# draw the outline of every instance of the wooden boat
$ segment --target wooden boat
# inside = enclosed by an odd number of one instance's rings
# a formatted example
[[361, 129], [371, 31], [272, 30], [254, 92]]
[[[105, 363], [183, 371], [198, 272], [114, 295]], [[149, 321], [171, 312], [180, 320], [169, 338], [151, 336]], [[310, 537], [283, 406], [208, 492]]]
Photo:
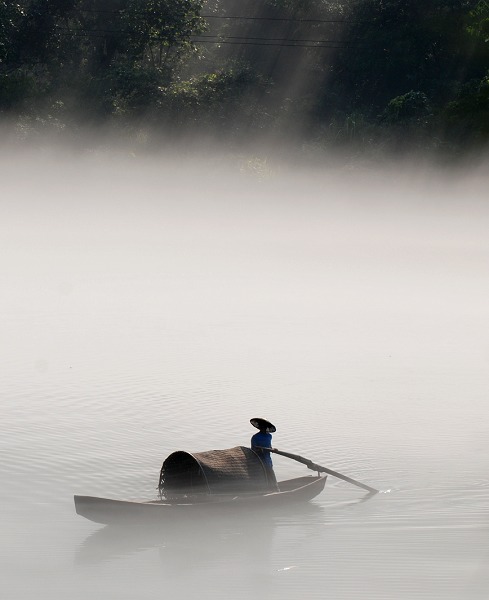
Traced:
[[311, 500], [323, 491], [328, 476], [306, 476], [284, 481], [277, 483], [280, 491], [264, 493], [249, 493], [243, 492], [237, 495], [223, 494], [215, 494], [200, 498], [196, 496], [183, 500], [128, 501], [79, 495], [74, 495], [76, 513], [95, 522], [104, 524], [123, 523], [133, 519], [156, 519], [160, 522], [200, 515], [218, 515], [226, 511], [277, 508], [290, 505], [297, 502], [306, 502]]
[[99, 524], [124, 523], [134, 519], [155, 519], [159, 522], [169, 522], [192, 516], [220, 515], [230, 511], [242, 511], [274, 509], [300, 502], [308, 502], [321, 493], [325, 486], [327, 475], [305, 476], [275, 483], [270, 481], [269, 474], [259, 455], [249, 448], [237, 447], [225, 450], [216, 450], [192, 454], [182, 451], [174, 452], [164, 461], [160, 474], [159, 485], [160, 499], [147, 501], [131, 501], [75, 495], [76, 513]]

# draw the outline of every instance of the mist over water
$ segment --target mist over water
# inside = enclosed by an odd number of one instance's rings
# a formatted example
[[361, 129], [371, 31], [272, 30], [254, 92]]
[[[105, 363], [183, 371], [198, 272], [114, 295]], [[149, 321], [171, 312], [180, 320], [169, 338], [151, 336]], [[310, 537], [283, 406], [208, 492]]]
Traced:
[[[259, 593], [269, 598], [400, 599], [483, 599], [489, 590], [488, 551], [489, 454], [487, 393], [489, 262], [487, 169], [450, 173], [412, 164], [386, 168], [305, 167], [255, 156], [124, 157], [102, 152], [85, 157], [68, 152], [64, 155], [3, 155], [0, 183], [1, 294], [0, 299], [0, 368], [2, 384], [2, 417], [0, 421], [2, 539], [0, 547], [3, 599], [155, 598], [247, 598]], [[278, 426], [273, 443], [385, 491], [364, 503], [363, 491], [330, 478], [324, 492], [307, 506], [271, 515], [250, 514], [173, 524], [169, 527], [103, 527], [75, 515], [73, 493], [127, 499], [154, 499], [161, 462], [173, 450], [198, 451], [249, 444], [252, 416], [266, 416]], [[276, 456], [275, 469], [279, 479], [308, 474], [304, 467]]]

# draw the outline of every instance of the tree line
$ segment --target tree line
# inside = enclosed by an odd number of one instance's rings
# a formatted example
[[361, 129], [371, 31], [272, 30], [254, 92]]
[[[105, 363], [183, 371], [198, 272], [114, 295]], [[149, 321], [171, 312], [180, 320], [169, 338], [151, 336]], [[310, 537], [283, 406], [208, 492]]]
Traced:
[[261, 0], [102, 0], [0, 0], [0, 115], [15, 123], [20, 131], [76, 131], [105, 124], [136, 132], [142, 130], [176, 136], [201, 132], [232, 140], [256, 136], [283, 136], [311, 144], [354, 147], [367, 150], [378, 147], [444, 149], [459, 153], [486, 145], [489, 140], [489, 0]]

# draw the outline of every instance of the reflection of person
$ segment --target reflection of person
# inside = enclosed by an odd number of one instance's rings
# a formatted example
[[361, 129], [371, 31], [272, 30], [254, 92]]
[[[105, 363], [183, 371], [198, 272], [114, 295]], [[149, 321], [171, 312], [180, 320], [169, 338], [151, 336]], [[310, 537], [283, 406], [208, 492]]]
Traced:
[[251, 447], [260, 457], [266, 469], [267, 477], [270, 489], [277, 492], [278, 488], [276, 477], [273, 468], [271, 453], [261, 448], [272, 448], [272, 433], [276, 432], [276, 427], [270, 422], [262, 418], [253, 418], [249, 422], [260, 431], [251, 437]]

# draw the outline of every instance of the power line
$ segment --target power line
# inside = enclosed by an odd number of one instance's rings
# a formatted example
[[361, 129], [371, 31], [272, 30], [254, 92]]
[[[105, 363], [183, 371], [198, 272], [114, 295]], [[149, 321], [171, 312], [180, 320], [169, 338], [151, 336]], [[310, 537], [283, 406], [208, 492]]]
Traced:
[[[240, 45], [284, 47], [320, 49], [344, 49], [349, 47], [350, 42], [346, 41], [344, 42], [332, 40], [303, 40], [309, 43], [303, 43], [298, 40], [285, 40], [281, 44], [274, 41], [247, 41], [246, 37], [241, 39], [245, 41], [238, 41], [230, 39], [198, 39], [188, 40], [193, 43], [198, 44], [235, 45]], [[91, 37], [101, 39], [105, 39], [105, 35], [96, 32], [72, 31], [60, 32], [60, 35], [79, 37]], [[154, 41], [168, 41], [164, 38], [154, 38]], [[353, 46], [356, 48], [367, 48], [364, 46]], [[248, 38], [252, 40], [255, 38]]]
[[[216, 42], [227, 40], [246, 40], [276, 42], [318, 43], [356, 43], [351, 40], [344, 41], [340, 40], [308, 39], [271, 38], [267, 37], [235, 36], [221, 36], [218, 34], [190, 34], [199, 38], [211, 38], [216, 40]], [[57, 26], [57, 28], [71, 32], [77, 32], [111, 34], [126, 34], [139, 33], [134, 30], [91, 29], [85, 28], [78, 28], [74, 29], [62, 26]]]
[[[309, 43], [313, 44], [320, 43], [335, 43], [339, 44], [350, 43], [356, 43], [355, 41], [349, 40], [328, 40], [306, 39], [273, 38], [237, 36], [227, 36], [196, 34], [195, 35], [200, 38], [216, 38], [216, 43], [226, 40], [242, 40], [249, 41], [247, 40], [270, 42]], [[197, 39], [192, 41], [198, 41]]]
[[193, 43], [208, 43], [222, 45], [220, 44], [239, 45], [266, 46], [285, 47], [291, 47], [321, 49], [343, 49], [349, 46], [344, 45], [338, 46], [329, 45], [313, 44], [285, 43], [250, 42], [226, 41], [196, 40], [192, 40]]
[[[273, 38], [234, 36], [223, 36], [199, 34], [195, 34], [195, 38], [200, 38], [189, 40], [195, 43], [207, 43], [222, 44], [245, 45], [304, 47], [316, 48], [319, 47], [335, 47], [340, 48], [345, 47], [345, 45], [362, 43], [351, 40], [304, 39]], [[68, 35], [104, 38], [106, 34], [127, 34], [136, 33], [135, 31], [127, 30], [110, 30], [98, 29], [94, 30], [86, 29], [72, 29], [65, 27], [58, 26], [58, 28], [67, 31], [61, 35]], [[166, 38], [152, 38], [156, 41], [166, 41]], [[337, 46], [330, 46], [334, 44]], [[360, 48], [361, 46], [355, 46]]]
[[301, 19], [273, 17], [257, 17], [235, 16], [206, 15], [200, 15], [201, 17], [209, 19], [219, 19], [240, 20], [263, 21], [283, 21], [288, 22], [311, 23], [356, 23], [361, 21], [348, 20], [328, 19]]

